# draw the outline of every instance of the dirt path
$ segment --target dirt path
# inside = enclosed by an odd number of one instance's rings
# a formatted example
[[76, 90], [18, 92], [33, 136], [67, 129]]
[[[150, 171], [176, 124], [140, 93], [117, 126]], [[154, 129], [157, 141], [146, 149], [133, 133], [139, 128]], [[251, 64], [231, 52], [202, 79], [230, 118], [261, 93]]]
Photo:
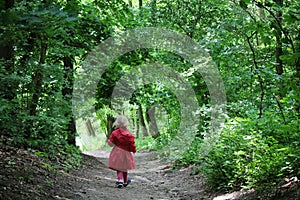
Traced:
[[44, 157], [40, 157], [29, 151], [5, 145], [0, 143], [0, 200], [51, 200], [116, 200], [120, 199], [125, 200], [145, 200], [152, 199], [156, 200], [179, 199], [203, 199], [208, 200], [213, 198], [204, 191], [203, 179], [199, 176], [191, 176], [192, 169], [188, 168], [177, 171], [172, 170], [171, 165], [161, 159], [157, 158], [153, 152], [139, 152], [134, 155], [136, 163], [137, 169], [129, 172], [129, 176], [133, 182], [125, 188], [118, 189], [115, 184], [116, 180], [116, 172], [107, 168], [109, 153], [101, 150], [85, 152], [82, 162], [83, 166], [78, 169], [71, 169], [68, 171], [59, 169], [55, 170], [51, 167], [50, 161]]
[[143, 153], [136, 153], [134, 156], [136, 163], [137, 169], [129, 172], [129, 176], [132, 180], [132, 182], [128, 187], [119, 189], [115, 187], [116, 176], [115, 172], [107, 168], [107, 165], [109, 153], [99, 150], [86, 153], [85, 154], [96, 158], [92, 165], [82, 170], [85, 178], [79, 177], [80, 183], [77, 188], [73, 188], [76, 192], [78, 199], [84, 199], [97, 200], [101, 199], [110, 200], [123, 199], [125, 200], [130, 199], [149, 200], [147, 199], [163, 200], [170, 199], [174, 200], [179, 199], [213, 199], [202, 190], [204, 188], [202, 180], [199, 176], [190, 176], [191, 170], [189, 168], [178, 171], [173, 171], [169, 164], [160, 159], [157, 158], [154, 153], [145, 152]]
[[[260, 198], [250, 193], [245, 196], [240, 192], [234, 192], [229, 194], [221, 195], [207, 192], [204, 180], [200, 175], [191, 175], [193, 169], [187, 168], [178, 171], [172, 170], [171, 165], [165, 161], [159, 158], [152, 152], [139, 152], [134, 155], [137, 167], [137, 169], [129, 172], [129, 177], [133, 180], [131, 184], [125, 188], [118, 189], [115, 184], [116, 178], [116, 173], [107, 167], [109, 153], [101, 150], [86, 152], [83, 157], [83, 167], [76, 169], [64, 170], [51, 168], [50, 160], [36, 155], [29, 151], [5, 145], [0, 143], [0, 200], [78, 200], [146, 200], [150, 199], [159, 200], [237, 200], [268, 199], [266, 198]], [[299, 199], [300, 193], [300, 183], [291, 190], [287, 191], [277, 198], [267, 198], [274, 200], [292, 200]], [[264, 193], [268, 195], [270, 191]]]
[[65, 200], [115, 200], [119, 199], [126, 200], [144, 200], [153, 199], [157, 200], [168, 199], [212, 199], [202, 191], [203, 186], [202, 179], [198, 176], [190, 176], [191, 170], [190, 168], [178, 171], [173, 171], [168, 163], [156, 157], [154, 153], [144, 152], [135, 153], [134, 157], [136, 162], [137, 169], [129, 172], [129, 176], [133, 182], [125, 188], [118, 189], [115, 184], [116, 178], [116, 172], [107, 168], [109, 153], [105, 151], [98, 150], [85, 153], [82, 160], [83, 166], [78, 169], [71, 169], [67, 171], [60, 169], [54, 169], [49, 159], [38, 156], [32, 152], [26, 150], [13, 147], [0, 143], [0, 200], [40, 200], [51, 199], [56, 200], [60, 199]]

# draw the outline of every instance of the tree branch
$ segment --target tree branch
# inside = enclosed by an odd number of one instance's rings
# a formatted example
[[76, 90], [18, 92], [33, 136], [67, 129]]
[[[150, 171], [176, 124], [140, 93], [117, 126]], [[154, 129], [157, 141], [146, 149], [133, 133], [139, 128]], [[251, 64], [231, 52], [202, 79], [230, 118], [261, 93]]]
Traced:
[[[263, 104], [264, 94], [263, 81], [260, 75], [257, 71], [254, 70], [254, 71], [257, 75], [259, 79], [259, 83], [261, 92], [260, 97], [259, 114], [259, 118], [261, 118], [263, 114]], [[250, 37], [245, 34], [244, 34], [247, 40], [247, 42], [249, 46], [252, 53], [253, 61], [255, 67], [258, 71], [258, 64], [257, 64], [255, 51], [252, 44], [251, 43], [250, 39], [252, 38], [255, 33], [255, 31]]]
[[293, 53], [295, 53], [295, 49], [294, 44], [291, 38], [287, 32], [282, 26], [281, 22], [280, 21], [277, 17], [275, 13], [274, 13], [264, 5], [260, 2], [258, 2], [255, 0], [252, 1], [256, 4], [256, 6], [260, 8], [264, 8], [274, 19], [277, 23], [279, 28], [286, 37], [290, 43], [293, 51]]

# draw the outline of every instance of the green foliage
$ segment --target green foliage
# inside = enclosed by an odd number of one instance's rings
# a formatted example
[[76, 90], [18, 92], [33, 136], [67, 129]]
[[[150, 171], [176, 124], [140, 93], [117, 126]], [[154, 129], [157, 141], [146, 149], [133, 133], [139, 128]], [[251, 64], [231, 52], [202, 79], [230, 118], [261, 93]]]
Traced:
[[0, 27], [4, 30], [1, 34], [0, 51], [0, 72], [1, 84], [0, 97], [1, 108], [0, 125], [1, 133], [9, 138], [6, 142], [16, 146], [31, 149], [39, 156], [47, 157], [52, 160], [57, 160], [59, 167], [77, 167], [80, 163], [80, 155], [77, 147], [70, 145], [70, 138], [75, 138], [75, 131], [71, 130], [73, 124], [71, 95], [73, 86], [73, 78], [75, 74], [75, 69], [85, 57], [89, 51], [110, 35], [114, 27], [119, 26], [122, 20], [122, 26], [128, 22], [127, 16], [128, 8], [123, 1], [88, 1], [83, 3], [79, 1], [10, 1], [13, 3], [9, 9], [0, 4], [1, 14], [1, 19]]
[[52, 158], [57, 160], [59, 164], [55, 166], [56, 168], [61, 166], [65, 168], [76, 168], [81, 166], [81, 158], [82, 158], [80, 149], [79, 148], [72, 145], [64, 144], [66, 145], [61, 146], [61, 148], [57, 149], [56, 149], [59, 153], [55, 155], [52, 155]]
[[[0, 112], [0, 133], [10, 139], [5, 142], [21, 147], [28, 148], [37, 155], [56, 161], [56, 166], [45, 163], [43, 167], [50, 170], [62, 167], [69, 168], [81, 165], [79, 149], [65, 142], [75, 133], [69, 130], [71, 118], [71, 97], [62, 95], [63, 90], [72, 88], [72, 79], [76, 74], [76, 69], [81, 69], [80, 63], [93, 48], [105, 39], [132, 28], [153, 26], [164, 27], [180, 32], [192, 38], [209, 52], [220, 71], [226, 88], [228, 116], [228, 120], [219, 140], [212, 144], [213, 148], [208, 155], [203, 155], [200, 151], [203, 140], [209, 130], [210, 110], [209, 112], [210, 95], [201, 74], [185, 72], [194, 70], [192, 65], [173, 53], [158, 49], [142, 49], [130, 52], [117, 59], [100, 77], [96, 93], [96, 108], [101, 130], [106, 130], [109, 117], [116, 116], [118, 110], [111, 110], [111, 94], [118, 81], [137, 66], [158, 63], [184, 74], [194, 90], [199, 103], [201, 121], [197, 135], [188, 150], [174, 161], [177, 167], [196, 165], [206, 176], [209, 183], [215, 188], [236, 189], [276, 185], [282, 178], [300, 174], [299, 112], [300, 108], [299, 85], [300, 72], [299, 67], [299, 38], [300, 6], [299, 1], [285, 1], [282, 5], [272, 2], [243, 0], [239, 1], [209, 1], [192, 0], [187, 3], [181, 0], [166, 0], [146, 1], [142, 8], [129, 8], [125, 1], [112, 0], [96, 1], [15, 1], [12, 8], [6, 8], [4, 2], [0, 3], [1, 16], [0, 69]], [[159, 104], [166, 112], [167, 124], [156, 139], [146, 136], [136, 139], [138, 150], [160, 150], [167, 146], [174, 138], [180, 123], [180, 106], [173, 92], [159, 84], [148, 84], [134, 92], [126, 111], [137, 122], [136, 110], [140, 106], [144, 110]], [[69, 72], [66, 68], [66, 57], [71, 61]], [[25, 182], [31, 179], [26, 177], [19, 181]], [[283, 72], [278, 72], [281, 65]], [[93, 98], [85, 100], [94, 102]], [[79, 113], [84, 117], [85, 113]]]
[[72, 145], [70, 145], [64, 142], [56, 142], [58, 143], [46, 144], [48, 145], [43, 144], [45, 148], [40, 148], [36, 146], [32, 148], [28, 148], [28, 150], [34, 153], [35, 155], [49, 159], [53, 163], [47, 163], [46, 161], [43, 165], [43, 168], [50, 170], [57, 169], [67, 169], [76, 168], [81, 166], [81, 152], [79, 148]]
[[106, 137], [109, 138], [109, 132], [108, 134], [106, 130], [107, 126], [107, 120], [108, 116], [110, 116], [117, 117], [118, 113], [114, 110], [110, 109], [107, 105], [102, 105], [104, 106], [100, 109], [98, 109], [96, 113], [97, 119], [99, 119], [100, 123], [100, 129], [105, 132]]
[[156, 145], [156, 140], [151, 136], [147, 136], [149, 137], [141, 138], [136, 138], [135, 141], [136, 146], [138, 151], [143, 150], [157, 150]]
[[201, 150], [202, 138], [198, 136], [196, 136], [190, 146], [186, 152], [184, 152], [182, 156], [175, 160], [175, 168], [179, 168], [197, 164], [201, 163], [203, 158], [200, 151]]
[[[265, 124], [275, 125], [276, 120], [266, 117], [258, 120], [246, 119], [237, 119], [228, 124], [223, 134], [215, 144], [214, 148], [204, 160], [205, 161], [200, 168], [207, 178], [210, 185], [214, 188], [236, 189], [241, 188], [247, 189], [255, 187], [269, 187], [278, 184], [284, 177], [288, 177], [295, 173], [299, 175], [299, 171], [295, 170], [299, 168], [299, 160], [300, 158], [298, 153], [300, 150], [298, 142], [300, 137], [294, 138], [297, 132], [291, 132], [290, 135], [284, 126], [278, 127], [272, 131], [272, 133], [267, 134], [268, 128]], [[289, 137], [290, 144], [286, 144], [277, 138], [276, 137], [277, 134], [284, 134], [285, 137]]]
[[156, 138], [155, 139], [151, 136], [140, 138], [136, 138], [135, 142], [136, 144], [137, 150], [147, 150], [158, 151], [162, 149], [167, 146], [174, 136], [173, 136], [167, 132], [166, 133], [162, 133]]

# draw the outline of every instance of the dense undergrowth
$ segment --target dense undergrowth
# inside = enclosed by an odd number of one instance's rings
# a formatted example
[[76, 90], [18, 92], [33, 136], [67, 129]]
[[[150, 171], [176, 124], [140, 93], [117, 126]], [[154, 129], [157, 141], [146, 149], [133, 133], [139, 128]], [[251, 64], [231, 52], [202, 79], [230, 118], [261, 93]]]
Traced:
[[1, 136], [0, 141], [2, 143], [20, 149], [24, 149], [34, 154], [39, 157], [47, 159], [52, 162], [45, 163], [45, 167], [51, 170], [54, 169], [62, 169], [66, 170], [74, 168], [82, 167], [82, 157], [80, 149], [76, 146], [70, 145], [65, 142], [61, 141], [51, 141], [53, 142], [45, 141], [41, 141], [37, 143], [36, 141], [26, 140], [19, 141], [5, 136]]
[[299, 135], [296, 131], [286, 127], [296, 127], [296, 122], [292, 120], [288, 126], [276, 126], [271, 118], [267, 119], [260, 119], [256, 121], [248, 119], [237, 119], [225, 129], [223, 134], [215, 144], [215, 146], [208, 156], [204, 158], [204, 162], [199, 168], [207, 177], [208, 182], [215, 188], [238, 189], [263, 188], [271, 188], [283, 182], [283, 178], [288, 178], [300, 175], [299, 166], [300, 153], [299, 142]]
[[[300, 136], [297, 130], [299, 123], [297, 120], [291, 120], [286, 124], [277, 122], [281, 119], [271, 117], [263, 117], [258, 119], [242, 118], [236, 118], [227, 122], [219, 139], [213, 143], [213, 147], [209, 153], [203, 156], [200, 151], [203, 141], [203, 137], [196, 137], [192, 143], [188, 150], [174, 160], [174, 168], [179, 168], [193, 165], [196, 173], [201, 172], [206, 178], [207, 182], [213, 189], [230, 191], [244, 189], [254, 189], [258, 190], [275, 189], [278, 185], [286, 183], [284, 180], [300, 176]], [[154, 139], [150, 137], [137, 140], [137, 145], [139, 149], [147, 149], [159, 151], [166, 143], [162, 143], [162, 138]]]

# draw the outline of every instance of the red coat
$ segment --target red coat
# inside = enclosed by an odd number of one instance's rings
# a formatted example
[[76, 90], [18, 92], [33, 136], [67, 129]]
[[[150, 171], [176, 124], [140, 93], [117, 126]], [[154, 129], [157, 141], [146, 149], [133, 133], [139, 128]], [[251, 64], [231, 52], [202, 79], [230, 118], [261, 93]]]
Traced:
[[135, 153], [136, 152], [136, 148], [134, 140], [134, 136], [128, 130], [124, 130], [124, 129], [119, 128], [115, 130], [114, 130], [110, 136], [109, 141], [110, 142], [122, 149], [127, 151]]
[[134, 136], [127, 130], [126, 130], [119, 128], [112, 132], [108, 141], [109, 145], [115, 145], [110, 154], [108, 163], [108, 167], [112, 169], [122, 171], [126, 171], [130, 169], [135, 169], [135, 163], [132, 155], [131, 152], [136, 152], [136, 148], [134, 140]]

